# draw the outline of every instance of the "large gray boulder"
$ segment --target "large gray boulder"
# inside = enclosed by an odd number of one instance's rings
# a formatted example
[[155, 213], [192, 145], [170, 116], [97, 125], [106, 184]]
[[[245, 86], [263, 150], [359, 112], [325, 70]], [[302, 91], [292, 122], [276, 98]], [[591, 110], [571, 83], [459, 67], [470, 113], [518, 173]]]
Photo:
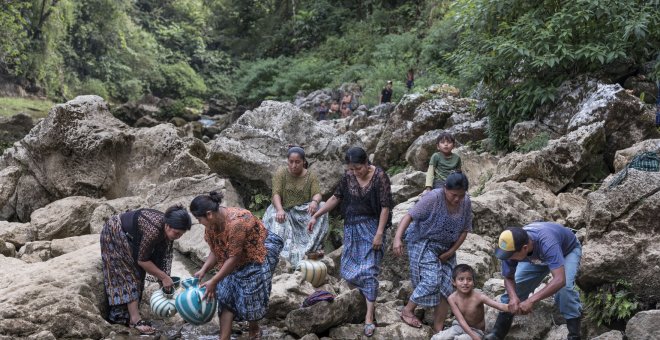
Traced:
[[37, 230], [29, 223], [10, 222], [4, 221], [0, 221], [0, 240], [13, 244], [17, 249], [28, 243], [36, 240]]
[[106, 299], [104, 290], [99, 245], [95, 244], [50, 260], [27, 265], [21, 260], [0, 256], [0, 265], [4, 272], [0, 277], [0, 318], [0, 333], [10, 338], [24, 338], [44, 332], [50, 333], [52, 338], [63, 339], [103, 338], [111, 332], [112, 326], [105, 321], [102, 316], [105, 311]]
[[374, 162], [381, 166], [388, 167], [405, 158], [406, 152], [413, 141], [429, 131], [446, 128], [447, 122], [452, 115], [471, 114], [475, 100], [450, 96], [434, 99], [435, 95], [427, 92], [423, 94], [412, 94], [404, 96], [391, 115], [382, 133], [374, 154]]
[[614, 283], [624, 276], [631, 284], [632, 290], [641, 300], [658, 301], [660, 288], [660, 266], [654, 264], [660, 263], [660, 225], [657, 221], [657, 217], [660, 213], [660, 172], [647, 172], [629, 168], [627, 177], [618, 185], [608, 189], [607, 182], [598, 190], [588, 195], [584, 216], [587, 231], [578, 283], [584, 290], [590, 291], [605, 283]]
[[100, 234], [91, 234], [87, 235], [77, 236], [51, 240], [50, 245], [51, 253], [52, 257], [55, 257], [70, 253], [93, 244], [99, 243], [100, 238]]
[[164, 212], [168, 207], [179, 204], [186, 208], [188, 208], [193, 198], [199, 195], [209, 194], [212, 190], [224, 194], [222, 206], [243, 207], [243, 202], [242, 198], [228, 179], [222, 178], [215, 174], [210, 175], [199, 175], [174, 179], [168, 182], [159, 185], [147, 193], [146, 198], [146, 202], [149, 207]]
[[89, 224], [91, 233], [100, 233], [104, 225], [111, 216], [124, 212], [128, 210], [137, 209], [146, 206], [146, 200], [140, 196], [129, 196], [106, 201], [99, 201], [90, 218]]
[[338, 295], [332, 303], [323, 301], [306, 308], [301, 308], [291, 311], [286, 318], [286, 324], [290, 332], [298, 336], [302, 336], [311, 333], [321, 333], [329, 329], [345, 323], [357, 323], [363, 321], [366, 310], [366, 303], [364, 298], [356, 288], [351, 291]]
[[286, 166], [286, 154], [289, 144], [301, 145], [305, 148], [306, 156], [310, 164], [310, 169], [317, 173], [323, 194], [329, 194], [344, 173], [343, 162], [345, 151], [352, 146], [361, 146], [361, 142], [355, 133], [349, 132], [339, 135], [335, 129], [325, 124], [319, 124], [311, 117], [289, 103], [270, 101], [264, 101], [261, 106], [242, 115], [238, 120], [209, 143], [209, 152], [207, 161], [212, 170], [220, 175], [244, 183], [255, 183], [263, 189], [270, 188], [273, 173], [281, 166]]
[[628, 340], [643, 340], [660, 339], [660, 310], [655, 310], [650, 310], [637, 313], [634, 317], [629, 320], [626, 326], [625, 333]]
[[93, 212], [98, 204], [98, 200], [82, 196], [72, 196], [53, 202], [48, 205], [33, 212], [31, 216], [31, 223], [36, 231], [36, 240], [50, 240], [75, 236], [85, 235], [90, 233], [89, 223]]
[[270, 319], [285, 319], [290, 312], [299, 308], [302, 304], [305, 298], [315, 291], [314, 287], [308, 282], [307, 282], [298, 270], [293, 273], [286, 273], [273, 277], [272, 288], [271, 294], [269, 299], [268, 314], [265, 316]]
[[549, 141], [548, 145], [542, 149], [524, 154], [515, 152], [507, 155], [499, 161], [496, 171], [490, 182], [502, 182], [511, 180], [521, 182], [530, 179], [537, 180], [546, 184], [552, 192], [559, 193], [572, 183], [579, 183], [590, 175], [593, 168], [602, 168], [602, 154], [606, 139], [605, 130], [603, 121], [583, 126], [558, 139]]
[[194, 262], [200, 265], [203, 264], [210, 252], [210, 248], [204, 239], [205, 231], [205, 227], [201, 224], [193, 224], [190, 230], [185, 233], [182, 237], [174, 241], [174, 246], [178, 251], [187, 256]]
[[391, 176], [390, 180], [392, 196], [395, 203], [396, 204], [404, 202], [411, 198], [420, 194], [425, 189], [425, 183], [426, 173], [421, 171], [417, 171], [409, 167], [398, 174]]

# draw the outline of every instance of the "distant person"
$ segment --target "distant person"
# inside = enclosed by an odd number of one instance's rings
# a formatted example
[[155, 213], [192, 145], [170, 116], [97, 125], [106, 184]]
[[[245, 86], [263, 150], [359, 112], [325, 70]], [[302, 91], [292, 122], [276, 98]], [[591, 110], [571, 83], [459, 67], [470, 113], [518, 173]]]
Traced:
[[348, 92], [345, 92], [342, 98], [341, 103], [341, 107], [347, 106], [351, 111], [354, 109], [353, 104], [353, 97], [352, 93]]
[[403, 237], [405, 239], [410, 265], [410, 275], [413, 291], [407, 303], [401, 311], [401, 320], [412, 327], [419, 328], [423, 326], [421, 322], [414, 313], [417, 306], [434, 307], [434, 315], [433, 328], [435, 332], [441, 331], [449, 308], [447, 299], [453, 292], [452, 279], [452, 270], [456, 263], [456, 252], [472, 229], [472, 215], [471, 202], [467, 192], [469, 184], [467, 177], [463, 173], [457, 172], [449, 175], [443, 188], [434, 190], [423, 196], [402, 218], [396, 231], [393, 243], [393, 251], [398, 257], [403, 254]]
[[455, 291], [448, 297], [448, 301], [455, 319], [450, 327], [434, 335], [430, 340], [479, 340], [484, 336], [485, 330], [485, 315], [484, 304], [488, 305], [502, 311], [508, 312], [508, 305], [495, 301], [483, 293], [474, 290], [475, 280], [475, 272], [473, 268], [466, 264], [459, 264], [453, 269], [452, 276], [452, 281]]
[[326, 106], [325, 102], [321, 101], [323, 102], [320, 102], [319, 106], [317, 109], [318, 119], [319, 121], [324, 120], [326, 119], [326, 115], [328, 112], [329, 111], [327, 107]]
[[349, 104], [343, 103], [342, 102], [342, 106], [340, 110], [341, 114], [341, 118], [345, 118], [349, 117], [352, 113], [352, 111]]
[[392, 94], [393, 94], [392, 87], [392, 81], [390, 80], [388, 81], [387, 82], [386, 87], [382, 89], [380, 100], [380, 104], [387, 103], [391, 102]]
[[[501, 260], [501, 270], [506, 291], [501, 298], [501, 302], [510, 304], [508, 312], [499, 312], [493, 330], [483, 339], [494, 340], [501, 340], [505, 338], [512, 324], [514, 315], [530, 314], [533, 310], [534, 304], [555, 294], [555, 302], [566, 322], [568, 333], [567, 340], [580, 340], [580, 320], [582, 308], [580, 295], [575, 286], [575, 280], [580, 264], [582, 253], [580, 242], [572, 231], [560, 224], [551, 222], [535, 222], [522, 227], [510, 227], [501, 233], [494, 255]], [[553, 276], [541, 290], [534, 292], [549, 273]]]
[[331, 104], [329, 110], [327, 114], [327, 119], [337, 119], [341, 117], [339, 102], [335, 100]]
[[438, 152], [434, 153], [430, 159], [426, 178], [424, 194], [433, 189], [441, 188], [443, 185], [447, 177], [452, 171], [461, 170], [462, 164], [460, 157], [452, 152], [455, 145], [455, 140], [453, 135], [448, 132], [443, 132], [436, 138], [436, 145]]
[[414, 85], [414, 71], [412, 68], [408, 70], [407, 75], [406, 86], [408, 90], [409, 93]]
[[334, 193], [328, 200], [312, 217], [308, 225], [308, 230], [312, 232], [317, 219], [333, 209], [339, 205], [344, 222], [343, 235], [343, 250], [341, 256], [340, 273], [342, 278], [348, 282], [351, 287], [357, 287], [366, 300], [367, 308], [365, 318], [364, 335], [370, 337], [374, 334], [376, 327], [375, 316], [375, 304], [378, 294], [379, 283], [377, 278], [380, 271], [380, 265], [384, 255], [385, 235], [385, 228], [391, 224], [391, 210], [394, 206], [391, 191], [389, 178], [385, 171], [369, 162], [367, 152], [359, 147], [352, 147], [346, 151], [345, 162], [347, 170], [337, 186]]

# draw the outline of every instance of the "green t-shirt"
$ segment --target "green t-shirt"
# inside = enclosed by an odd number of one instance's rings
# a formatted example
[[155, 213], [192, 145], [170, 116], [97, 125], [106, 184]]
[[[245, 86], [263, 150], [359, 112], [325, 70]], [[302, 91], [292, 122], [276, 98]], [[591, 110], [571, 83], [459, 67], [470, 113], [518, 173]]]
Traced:
[[437, 152], [432, 155], [430, 160], [426, 178], [425, 187], [433, 187], [434, 180], [445, 180], [452, 170], [461, 170], [461, 161], [460, 157], [456, 154], [452, 153], [448, 158], [444, 156], [441, 152]]
[[282, 203], [282, 208], [287, 209], [311, 201], [313, 196], [320, 193], [320, 188], [318, 179], [315, 173], [309, 170], [307, 172], [304, 176], [296, 177], [291, 175], [286, 167], [280, 167], [273, 176], [272, 182], [273, 186], [272, 191], [273, 195], [277, 194], [281, 197]]

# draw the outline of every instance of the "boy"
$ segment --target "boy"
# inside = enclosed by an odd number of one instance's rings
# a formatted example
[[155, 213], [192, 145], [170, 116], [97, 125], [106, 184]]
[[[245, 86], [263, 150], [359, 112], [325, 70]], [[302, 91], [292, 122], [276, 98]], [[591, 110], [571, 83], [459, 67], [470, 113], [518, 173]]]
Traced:
[[430, 159], [426, 177], [424, 194], [434, 189], [443, 187], [447, 176], [453, 171], [460, 171], [462, 166], [461, 157], [452, 152], [455, 145], [455, 137], [447, 131], [440, 133], [436, 140], [436, 147], [438, 152], [434, 153]]
[[451, 327], [434, 335], [431, 340], [475, 340], [482, 339], [485, 329], [485, 318], [484, 303], [501, 311], [508, 311], [508, 305], [497, 302], [480, 292], [474, 291], [474, 281], [475, 273], [473, 268], [466, 264], [459, 264], [454, 269], [452, 275], [452, 282], [456, 290], [447, 298], [452, 311], [456, 319], [453, 323]]

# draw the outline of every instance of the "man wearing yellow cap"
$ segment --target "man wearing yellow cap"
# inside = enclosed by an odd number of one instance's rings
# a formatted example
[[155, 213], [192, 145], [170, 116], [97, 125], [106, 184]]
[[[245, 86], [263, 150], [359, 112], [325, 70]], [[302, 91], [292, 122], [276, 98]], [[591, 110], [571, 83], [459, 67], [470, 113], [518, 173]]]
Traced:
[[[495, 255], [500, 259], [506, 292], [501, 298], [501, 302], [509, 305], [509, 309], [511, 313], [499, 312], [494, 328], [484, 339], [490, 340], [503, 339], [507, 334], [512, 324], [514, 314], [527, 314], [531, 312], [535, 303], [541, 300], [553, 295], [562, 315], [566, 319], [569, 332], [568, 340], [580, 340], [580, 318], [582, 309], [578, 293], [574, 285], [581, 258], [581, 246], [574, 233], [569, 229], [557, 223], [549, 222], [535, 222], [520, 228], [515, 227], [507, 229], [501, 233]], [[539, 285], [548, 273], [552, 273], [552, 278], [544, 288], [530, 296]]]

